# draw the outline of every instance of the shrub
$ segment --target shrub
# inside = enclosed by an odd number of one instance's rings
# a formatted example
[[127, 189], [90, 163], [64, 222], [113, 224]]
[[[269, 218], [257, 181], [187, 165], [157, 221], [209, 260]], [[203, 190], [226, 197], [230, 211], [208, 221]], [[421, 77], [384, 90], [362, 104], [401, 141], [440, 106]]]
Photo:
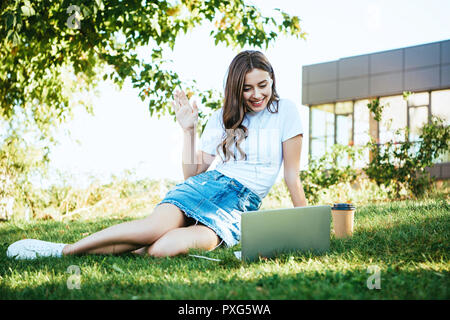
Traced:
[[34, 146], [29, 144], [26, 138], [26, 132], [11, 129], [5, 136], [0, 136], [0, 213], [2, 220], [7, 220], [11, 218], [16, 206], [21, 205], [30, 208], [34, 216], [35, 213], [35, 203], [31, 196], [32, 188], [30, 177], [34, 174], [45, 173], [46, 164], [48, 163], [48, 149]]
[[[432, 166], [434, 160], [444, 153], [450, 150], [450, 126], [446, 125], [443, 119], [433, 117], [429, 124], [425, 124], [420, 130], [419, 140], [415, 142], [408, 141], [404, 142], [400, 142], [390, 141], [383, 145], [380, 145], [372, 141], [367, 144], [372, 154], [372, 159], [364, 170], [369, 178], [373, 179], [378, 185], [383, 185], [389, 188], [391, 197], [399, 198], [401, 187], [405, 187], [413, 197], [419, 197], [424, 195], [431, 187], [434, 179], [429, 176], [426, 168]], [[408, 135], [408, 128], [403, 129], [405, 135]], [[399, 134], [400, 130], [395, 133]]]
[[327, 189], [340, 183], [351, 182], [357, 178], [357, 171], [354, 167], [354, 164], [357, 159], [362, 156], [364, 149], [363, 147], [355, 147], [336, 144], [331, 147], [331, 152], [326, 152], [320, 159], [313, 159], [309, 157], [308, 169], [300, 172], [300, 178], [302, 182], [306, 197], [309, 204], [316, 204], [319, 198], [319, 194], [322, 189]]

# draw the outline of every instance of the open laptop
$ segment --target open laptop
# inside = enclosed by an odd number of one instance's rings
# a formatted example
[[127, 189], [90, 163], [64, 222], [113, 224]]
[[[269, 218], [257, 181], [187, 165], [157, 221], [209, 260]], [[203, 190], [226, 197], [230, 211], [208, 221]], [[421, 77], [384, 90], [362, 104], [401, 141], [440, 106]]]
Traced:
[[270, 258], [276, 256], [278, 253], [296, 251], [308, 251], [320, 253], [329, 250], [330, 242], [331, 206], [309, 206], [307, 207], [302, 207], [244, 212], [241, 216], [241, 260], [252, 261], [257, 260], [259, 256]]

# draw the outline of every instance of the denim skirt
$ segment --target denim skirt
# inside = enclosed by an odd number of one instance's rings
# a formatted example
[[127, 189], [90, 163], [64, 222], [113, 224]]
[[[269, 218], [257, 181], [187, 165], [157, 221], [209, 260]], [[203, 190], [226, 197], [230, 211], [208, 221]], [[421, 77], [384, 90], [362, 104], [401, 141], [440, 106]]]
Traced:
[[166, 203], [170, 203], [176, 206], [183, 211], [185, 215], [210, 228], [230, 247], [235, 245], [240, 241], [241, 225], [241, 213], [248, 211], [255, 211], [259, 209], [261, 205], [261, 201], [260, 197], [235, 179], [226, 176], [216, 170], [211, 170], [191, 177], [173, 187], [159, 204]]

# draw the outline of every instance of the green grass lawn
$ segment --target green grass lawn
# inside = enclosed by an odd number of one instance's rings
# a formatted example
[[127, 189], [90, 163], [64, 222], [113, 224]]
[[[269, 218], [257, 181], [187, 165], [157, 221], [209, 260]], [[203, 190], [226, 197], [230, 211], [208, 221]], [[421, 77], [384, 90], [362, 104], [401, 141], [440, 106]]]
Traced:
[[[308, 253], [285, 254], [275, 259], [263, 260], [253, 263], [243, 263], [234, 258], [233, 251], [240, 250], [239, 245], [232, 248], [219, 248], [212, 252], [192, 252], [222, 260], [218, 262], [184, 256], [169, 258], [155, 258], [135, 256], [131, 254], [116, 256], [98, 255], [56, 258], [47, 258], [31, 261], [17, 261], [6, 258], [6, 250], [9, 244], [24, 237], [60, 242], [75, 242], [86, 235], [127, 219], [100, 218], [90, 221], [59, 222], [48, 220], [40, 220], [26, 224], [22, 223], [4, 222], [0, 224], [0, 299], [449, 299], [450, 205], [445, 198], [431, 200], [391, 202], [366, 206], [358, 208], [355, 218], [355, 233], [351, 239], [337, 240], [332, 234], [330, 251], [319, 256]], [[378, 266], [380, 270], [381, 289], [368, 289], [367, 282], [372, 273], [367, 271], [370, 266]], [[67, 271], [72, 264], [80, 269], [80, 289], [69, 289], [68, 283], [77, 277]]]

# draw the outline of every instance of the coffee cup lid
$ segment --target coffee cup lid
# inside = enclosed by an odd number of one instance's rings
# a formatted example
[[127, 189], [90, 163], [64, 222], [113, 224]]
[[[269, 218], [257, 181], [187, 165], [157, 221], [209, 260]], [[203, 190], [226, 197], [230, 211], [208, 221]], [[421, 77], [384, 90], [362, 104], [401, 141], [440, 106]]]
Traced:
[[355, 210], [355, 206], [353, 204], [345, 203], [337, 203], [333, 205], [332, 210]]

